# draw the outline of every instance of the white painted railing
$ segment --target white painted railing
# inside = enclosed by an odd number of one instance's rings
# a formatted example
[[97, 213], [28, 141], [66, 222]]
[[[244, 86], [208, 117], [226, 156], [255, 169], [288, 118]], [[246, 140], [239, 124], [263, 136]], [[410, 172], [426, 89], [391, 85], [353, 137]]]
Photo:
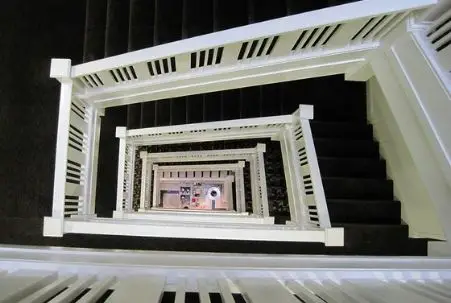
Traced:
[[[61, 231], [62, 223], [65, 217], [94, 215], [95, 210], [93, 200], [95, 193], [100, 121], [101, 112], [90, 105], [74, 97], [72, 93], [73, 83], [70, 77], [70, 60], [57, 60], [52, 61], [51, 77], [57, 78], [61, 83], [58, 129], [58, 135], [56, 153], [52, 218], [45, 218], [49, 222], [47, 226], [52, 226]], [[53, 232], [44, 228], [44, 234]]]
[[[257, 166], [251, 170], [260, 170], [265, 169], [255, 165], [264, 165], [263, 161], [261, 164], [252, 159], [259, 157], [262, 158], [266, 148], [265, 144], [258, 143], [255, 148], [219, 150], [172, 152], [158, 153], [149, 153], [142, 151], [140, 155], [142, 162], [141, 188], [140, 201], [140, 210], [143, 211], [151, 208], [150, 195], [152, 175], [152, 165], [158, 163], [196, 162], [213, 161], [229, 161], [242, 160], [250, 162], [250, 166]], [[242, 169], [235, 171], [235, 184], [237, 195], [237, 212], [246, 212], [246, 203], [244, 195], [244, 178]], [[253, 178], [250, 182], [267, 183], [263, 173], [263, 178]], [[267, 204], [269, 200], [259, 197], [257, 204]], [[253, 201], [257, 201], [256, 195], [253, 191]], [[257, 185], [258, 187], [262, 188], [266, 185]], [[269, 217], [269, 210], [265, 215]]]
[[[381, 140], [382, 150], [391, 150], [391, 154], [385, 155], [391, 176], [394, 180], [396, 197], [402, 201], [403, 221], [409, 224], [410, 236], [451, 240], [451, 223], [449, 219], [451, 208], [449, 201], [451, 194], [451, 138], [450, 134], [451, 94], [449, 43], [449, 11], [441, 12], [443, 16], [432, 22], [420, 22], [418, 18], [410, 17], [394, 30], [399, 33], [390, 39], [390, 45], [374, 53], [369, 62], [372, 72], [367, 74], [366, 80], [374, 75], [377, 80], [377, 85], [372, 81], [371, 87], [374, 92], [382, 91], [373, 97], [374, 106], [369, 106], [370, 118], [377, 132], [377, 139]], [[413, 163], [408, 174], [401, 162], [409, 163], [411, 158]], [[388, 144], [386, 138], [392, 138], [395, 142]], [[409, 180], [409, 174], [418, 186], [412, 186], [413, 181]], [[421, 194], [422, 200], [416, 200]], [[380, 116], [384, 111], [386, 116]], [[404, 161], [399, 161], [401, 156]]]
[[[130, 130], [119, 126], [116, 131], [119, 142], [117, 201], [113, 218], [91, 218], [84, 216], [74, 216], [53, 222], [53, 217], [46, 219], [46, 236], [60, 236], [66, 232], [76, 233], [185, 238], [278, 241], [303, 241], [324, 243], [328, 246], [343, 246], [343, 228], [331, 228], [314, 149], [313, 140], [308, 121], [312, 116], [313, 106], [300, 106], [299, 110], [292, 115], [236, 120], [224, 121]], [[146, 209], [135, 212], [132, 204], [134, 171], [138, 148], [142, 146], [169, 144], [184, 142], [203, 142], [234, 139], [269, 138], [281, 141], [282, 152], [288, 190], [291, 221], [289, 225], [274, 225], [274, 218], [269, 216], [269, 211], [263, 153], [266, 149], [260, 144], [250, 153], [242, 149], [237, 150], [216, 151], [165, 153], [142, 155], [146, 160], [145, 179], [151, 176], [149, 169], [152, 164], [169, 160], [177, 162], [227, 159], [246, 160], [250, 161], [252, 188], [252, 215], [247, 217], [239, 216], [234, 218], [213, 216], [208, 220], [188, 213], [182, 214], [149, 214]], [[244, 189], [241, 183], [237, 188], [237, 197], [243, 199]], [[298, 153], [304, 146], [308, 157]], [[143, 179], [141, 183], [150, 188], [150, 182]], [[161, 176], [156, 168], [153, 176]], [[148, 194], [145, 190], [141, 195], [145, 199]], [[51, 222], [60, 224], [57, 229]], [[159, 191], [154, 187], [153, 196]], [[287, 131], [295, 128], [295, 133]], [[301, 129], [304, 136], [299, 136]], [[146, 205], [145, 201], [139, 205]]]
[[301, 182], [303, 189], [304, 210], [310, 224], [326, 228], [331, 226], [325, 195], [320, 172], [317, 157], [310, 125], [310, 120], [313, 119], [313, 106], [300, 105], [299, 109], [293, 114], [293, 137], [295, 152], [295, 156], [299, 165], [295, 168], [300, 170], [297, 172], [302, 178]]
[[119, 212], [128, 211], [132, 210], [133, 206], [133, 188], [134, 182], [135, 158], [135, 151], [136, 149], [134, 143], [129, 140], [126, 135], [126, 127], [118, 127], [116, 131], [116, 135], [120, 140], [119, 148], [118, 167], [117, 192], [116, 203], [116, 211]]
[[366, 55], [378, 48], [379, 44], [389, 32], [411, 12], [435, 4], [434, 0], [367, 0], [272, 20], [183, 40], [74, 66], [70, 74], [76, 85], [76, 95], [82, 100], [93, 103], [100, 108], [222, 90], [342, 73], [365, 60]]
[[434, 258], [357, 257], [278, 255], [272, 256], [240, 254], [153, 252], [136, 252], [101, 250], [62, 249], [21, 247], [0, 247], [0, 302], [97, 302], [101, 297], [108, 302], [196, 302], [207, 303], [218, 302], [233, 303], [239, 300], [243, 302], [271, 303], [278, 302], [288, 303], [311, 302], [323, 303], [344, 302], [420, 302], [424, 303], [449, 302], [451, 295], [451, 260]]

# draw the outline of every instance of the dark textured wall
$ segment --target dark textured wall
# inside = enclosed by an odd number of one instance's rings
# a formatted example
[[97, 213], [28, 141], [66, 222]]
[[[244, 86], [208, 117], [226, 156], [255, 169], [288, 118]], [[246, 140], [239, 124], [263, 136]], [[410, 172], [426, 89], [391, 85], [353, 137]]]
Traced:
[[[71, 58], [74, 64], [80, 63], [82, 58], [85, 13], [86, 3], [82, 0], [67, 0], [63, 1], [51, 0], [38, 1], [28, 0], [16, 0], [12, 1], [2, 1], [0, 12], [0, 177], [0, 218], [5, 217], [38, 218], [50, 214], [52, 201], [54, 164], [59, 96], [59, 82], [49, 78], [50, 59], [54, 57]], [[8, 222], [5, 218], [2, 222]]]

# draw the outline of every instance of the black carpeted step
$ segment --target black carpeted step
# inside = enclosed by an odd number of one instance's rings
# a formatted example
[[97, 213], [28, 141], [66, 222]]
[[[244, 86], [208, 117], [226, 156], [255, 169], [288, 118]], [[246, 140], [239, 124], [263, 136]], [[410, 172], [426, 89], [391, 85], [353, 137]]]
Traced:
[[372, 125], [364, 123], [328, 122], [322, 121], [318, 121], [315, 119], [310, 121], [311, 130], [314, 138], [333, 138], [337, 139], [341, 138], [346, 139], [373, 139], [373, 132]]
[[183, 38], [188, 38], [213, 32], [213, 20], [214, 22], [213, 7], [214, 5], [212, 0], [188, 0], [183, 1], [182, 34]]
[[[128, 51], [132, 51], [154, 46], [154, 34], [155, 12], [155, 0], [130, 0], [129, 4], [130, 6], [128, 40]], [[127, 129], [134, 129], [144, 127], [144, 118], [150, 118], [142, 114], [146, 111], [144, 103], [138, 103], [136, 104], [127, 105]], [[150, 119], [153, 120], [154, 116]]]
[[359, 157], [357, 158], [368, 157], [379, 158], [379, 150], [378, 143], [372, 140], [352, 140], [340, 139], [326, 138], [328, 139], [316, 138], [314, 136], [314, 142], [316, 150], [318, 157]]
[[87, 0], [86, 5], [86, 21], [84, 43], [83, 57], [83, 61], [86, 62], [95, 60], [103, 58], [104, 56], [106, 20], [107, 15], [106, 13], [107, 4], [107, 0]]
[[386, 175], [386, 168], [385, 161], [383, 160], [372, 158], [335, 158], [319, 157], [318, 160], [321, 176], [326, 177], [342, 177], [365, 178], [380, 178], [385, 179]]
[[375, 200], [383, 199], [393, 200], [393, 183], [391, 180], [379, 179], [348, 178], [330, 178], [326, 177], [322, 179], [326, 198], [331, 199], [356, 199]]
[[213, 6], [214, 13], [214, 30], [218, 31], [240, 26], [247, 25], [249, 21], [249, 12], [248, 5], [247, 1], [237, 0], [212, 0], [214, 7]]
[[399, 201], [385, 200], [368, 200], [346, 199], [328, 199], [327, 202], [331, 222], [336, 223], [355, 223], [378, 224], [400, 224], [401, 222], [400, 218], [401, 214], [401, 205]]
[[130, 6], [128, 0], [108, 0], [106, 15], [105, 48], [105, 57], [107, 57], [125, 53], [128, 51], [128, 40], [129, 22]]
[[155, 20], [154, 45], [164, 44], [182, 39], [182, 27], [183, 5], [183, 0], [155, 0]]
[[326, 247], [326, 253], [331, 254], [362, 255], [397, 256], [402, 255], [419, 256], [423, 256], [427, 255], [427, 241], [422, 239], [418, 240], [408, 239], [408, 225], [383, 225], [361, 224], [331, 224], [335, 227], [344, 227], [345, 247]]
[[265, 21], [272, 19], [283, 17], [287, 15], [287, 9], [285, 1], [267, 1], [253, 0], [249, 0], [249, 9], [250, 23], [260, 22]]

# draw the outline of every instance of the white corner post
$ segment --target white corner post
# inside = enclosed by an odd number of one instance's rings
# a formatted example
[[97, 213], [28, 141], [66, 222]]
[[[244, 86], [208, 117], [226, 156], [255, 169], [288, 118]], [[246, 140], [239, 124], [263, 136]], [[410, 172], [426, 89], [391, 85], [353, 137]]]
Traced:
[[148, 169], [148, 165], [147, 152], [145, 151], [140, 151], [140, 156], [142, 163], [141, 185], [140, 200], [140, 204], [139, 211], [143, 211], [146, 209], [147, 201], [147, 192], [149, 191], [147, 179], [148, 179], [147, 174], [149, 173]]
[[258, 192], [258, 188], [257, 173], [258, 169], [257, 164], [257, 156], [258, 155], [254, 154], [250, 156], [250, 172], [251, 186], [252, 208], [252, 212], [253, 214], [258, 216], [262, 216]]
[[152, 207], [158, 207], [158, 206], [160, 203], [159, 187], [160, 177], [159, 166], [156, 164], [152, 166], [153, 174], [154, 178], [152, 194]]
[[259, 204], [260, 204], [262, 216], [266, 218], [269, 217], [269, 209], [267, 191], [266, 177], [265, 168], [264, 158], [263, 154], [266, 150], [266, 146], [263, 144], [258, 144], [256, 148], [257, 150], [256, 157], [257, 179]]
[[296, 152], [293, 140], [294, 136], [292, 126], [286, 124], [281, 130], [280, 136], [280, 141], [285, 178], [287, 190], [287, 196], [289, 205], [290, 219], [290, 223], [296, 225], [301, 225], [307, 220], [305, 207], [304, 207], [302, 202], [304, 198], [302, 194], [302, 182], [299, 159], [296, 156]]
[[101, 118], [104, 114], [104, 109], [97, 109], [91, 104], [88, 109], [90, 116], [88, 134], [88, 146], [86, 171], [87, 173], [87, 181], [85, 187], [85, 195], [87, 203], [85, 203], [83, 210], [83, 216], [96, 217], [95, 211], [96, 191], [97, 182], [98, 162], [99, 146], [100, 140]]
[[294, 125], [301, 126], [297, 130], [294, 143], [298, 152], [299, 152], [302, 177], [303, 191], [305, 199], [304, 202], [307, 203], [309, 223], [324, 228], [331, 228], [331, 225], [320, 171], [309, 120], [313, 119], [313, 105], [299, 105], [299, 124], [292, 123]]
[[127, 144], [126, 140], [127, 136], [126, 135], [127, 131], [126, 127], [116, 127], [116, 137], [119, 138], [119, 151], [118, 164], [117, 187], [117, 192], [116, 211], [114, 212], [114, 216], [119, 218], [123, 216], [123, 212], [126, 207], [126, 202], [127, 198], [125, 194], [127, 184], [125, 184], [126, 170], [126, 159], [127, 155], [126, 154]]
[[58, 79], [61, 84], [60, 93], [59, 110], [57, 140], [55, 164], [54, 184], [52, 208], [52, 217], [44, 217], [44, 225], [43, 232], [44, 236], [62, 237], [64, 230], [65, 204], [66, 196], [66, 180], [68, 160], [69, 135], [71, 111], [71, 105], [73, 82], [71, 78], [71, 60], [67, 59], [52, 59], [50, 77]]
[[238, 213], [245, 212], [246, 212], [245, 190], [244, 184], [244, 180], [243, 169], [245, 165], [245, 161], [240, 161], [241, 165], [242, 165], [241, 169], [237, 169], [235, 172], [235, 181], [236, 199], [236, 203], [237, 211]]

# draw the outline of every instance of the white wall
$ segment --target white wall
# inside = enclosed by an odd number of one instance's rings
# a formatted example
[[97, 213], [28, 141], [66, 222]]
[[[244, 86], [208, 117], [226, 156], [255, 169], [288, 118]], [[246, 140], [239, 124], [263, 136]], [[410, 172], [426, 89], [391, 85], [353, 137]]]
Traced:
[[[420, 174], [418, 167], [412, 157], [411, 151], [408, 146], [398, 124], [406, 122], [410, 124], [409, 127], [413, 130], [421, 129], [421, 126], [411, 109], [407, 107], [404, 110], [403, 114], [409, 116], [408, 121], [398, 118], [399, 111], [394, 115], [386, 97], [377, 79], [373, 76], [367, 83], [368, 121], [373, 124], [375, 137], [380, 144], [380, 150], [382, 157], [386, 160], [388, 177], [394, 181], [394, 186], [395, 198], [401, 200], [402, 210], [402, 218], [409, 226], [409, 235], [412, 237], [423, 237], [439, 239], [444, 239], [444, 234], [439, 219], [435, 205]], [[427, 143], [424, 133], [418, 132], [417, 139]], [[402, 100], [389, 100], [392, 102], [397, 102]]]

